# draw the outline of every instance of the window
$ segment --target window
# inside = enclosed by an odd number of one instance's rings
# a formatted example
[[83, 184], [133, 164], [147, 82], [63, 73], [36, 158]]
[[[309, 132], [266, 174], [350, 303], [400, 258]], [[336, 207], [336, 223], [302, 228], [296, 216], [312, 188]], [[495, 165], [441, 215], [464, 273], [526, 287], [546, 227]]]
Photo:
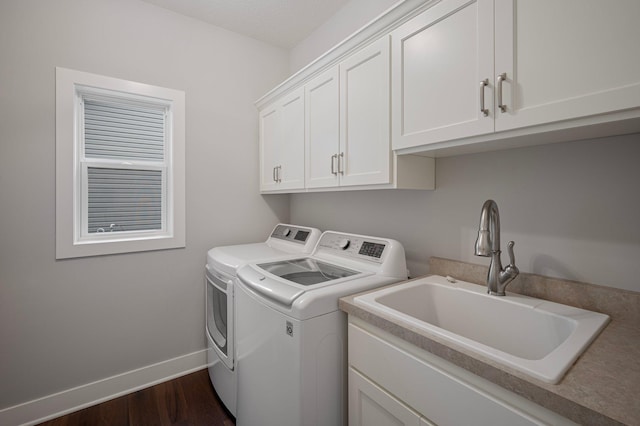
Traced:
[[56, 68], [56, 258], [65, 258], [181, 247], [185, 247], [184, 146], [184, 92], [60, 68]]

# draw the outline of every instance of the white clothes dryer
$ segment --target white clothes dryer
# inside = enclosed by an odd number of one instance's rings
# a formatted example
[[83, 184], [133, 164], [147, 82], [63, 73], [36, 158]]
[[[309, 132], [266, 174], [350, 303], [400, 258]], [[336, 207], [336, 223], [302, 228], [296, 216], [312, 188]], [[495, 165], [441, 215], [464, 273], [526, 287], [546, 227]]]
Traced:
[[337, 308], [340, 297], [407, 279], [405, 253], [401, 244], [394, 240], [328, 231], [323, 233], [311, 256], [293, 256], [284, 260], [247, 264], [238, 270], [236, 299], [237, 317], [236, 323], [238, 379], [238, 393], [236, 421], [238, 426], [264, 426], [339, 425], [346, 424], [346, 379], [347, 375], [346, 350], [346, 315]]
[[235, 361], [235, 308], [234, 291], [237, 268], [249, 262], [270, 261], [311, 253], [321, 233], [318, 229], [284, 224], [278, 224], [265, 242], [217, 247], [208, 251], [205, 269], [206, 293], [206, 327], [208, 372], [215, 390], [223, 403], [232, 414], [236, 416], [237, 372], [237, 365]]

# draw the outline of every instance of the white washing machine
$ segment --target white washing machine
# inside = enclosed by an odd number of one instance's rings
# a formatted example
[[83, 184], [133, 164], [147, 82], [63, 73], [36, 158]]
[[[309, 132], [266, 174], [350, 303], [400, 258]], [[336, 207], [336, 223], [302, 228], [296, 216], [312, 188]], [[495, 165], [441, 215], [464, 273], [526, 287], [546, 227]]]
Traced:
[[236, 416], [237, 366], [235, 360], [235, 304], [234, 300], [236, 272], [239, 267], [248, 262], [271, 261], [296, 255], [307, 254], [312, 251], [321, 234], [318, 229], [284, 224], [278, 224], [265, 242], [250, 244], [217, 247], [208, 251], [205, 269], [206, 285], [206, 334], [208, 345], [207, 358], [209, 375], [216, 392], [229, 411]]
[[346, 315], [338, 309], [338, 298], [406, 279], [407, 273], [404, 249], [400, 243], [394, 240], [328, 231], [323, 233], [312, 254], [283, 260], [248, 264], [239, 269], [236, 292], [237, 320], [236, 324], [238, 377], [238, 395], [236, 421], [237, 426], [284, 426], [321, 425], [334, 426], [346, 424]]

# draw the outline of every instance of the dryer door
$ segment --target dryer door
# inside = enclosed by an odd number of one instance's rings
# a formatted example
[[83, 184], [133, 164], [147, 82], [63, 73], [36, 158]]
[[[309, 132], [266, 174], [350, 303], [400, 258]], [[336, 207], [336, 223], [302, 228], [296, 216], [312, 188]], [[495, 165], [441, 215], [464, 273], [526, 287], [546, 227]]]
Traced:
[[233, 370], [234, 366], [234, 328], [233, 323], [234, 313], [233, 290], [233, 281], [225, 278], [207, 265], [206, 268], [206, 294], [207, 298], [206, 323], [207, 332], [214, 343], [214, 349], [216, 353], [228, 368]]

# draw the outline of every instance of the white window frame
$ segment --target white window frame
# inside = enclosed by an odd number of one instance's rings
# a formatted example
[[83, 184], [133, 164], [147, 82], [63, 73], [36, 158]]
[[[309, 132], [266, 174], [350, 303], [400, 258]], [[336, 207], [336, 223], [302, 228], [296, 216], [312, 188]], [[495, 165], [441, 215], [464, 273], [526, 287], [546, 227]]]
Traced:
[[[185, 246], [185, 93], [181, 91], [62, 68], [56, 68], [56, 259], [186, 247]], [[164, 182], [162, 225], [160, 230], [87, 233], [87, 167], [110, 167], [121, 169], [127, 168], [134, 169], [138, 168], [163, 170]], [[145, 104], [164, 109], [166, 114], [165, 129], [164, 162], [153, 161], [98, 159], [90, 159], [84, 157], [83, 104], [85, 98], [113, 99], [120, 102]]]

